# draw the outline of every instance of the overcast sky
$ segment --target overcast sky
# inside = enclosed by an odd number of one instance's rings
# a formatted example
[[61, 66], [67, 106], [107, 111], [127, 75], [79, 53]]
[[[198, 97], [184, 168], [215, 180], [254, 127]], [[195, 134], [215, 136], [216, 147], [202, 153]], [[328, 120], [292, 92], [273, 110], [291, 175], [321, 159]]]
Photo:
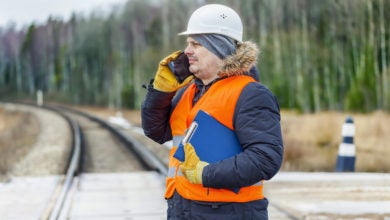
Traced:
[[120, 3], [124, 3], [128, 0], [0, 0], [0, 27], [4, 27], [11, 21], [16, 23], [18, 27], [28, 24], [32, 22], [44, 23], [50, 15], [63, 18], [65, 20], [69, 19], [72, 12], [83, 13], [88, 15], [90, 11], [97, 9], [100, 10], [104, 10], [111, 7], [114, 4]]

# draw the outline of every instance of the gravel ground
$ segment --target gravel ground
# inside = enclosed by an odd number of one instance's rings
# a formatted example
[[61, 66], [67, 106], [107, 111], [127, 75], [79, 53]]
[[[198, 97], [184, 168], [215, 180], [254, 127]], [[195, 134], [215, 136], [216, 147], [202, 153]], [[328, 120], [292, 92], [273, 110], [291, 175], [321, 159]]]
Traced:
[[87, 145], [86, 150], [86, 158], [84, 166], [84, 172], [91, 173], [102, 173], [125, 172], [133, 172], [143, 170], [142, 165], [138, 161], [135, 155], [130, 153], [128, 149], [120, 141], [113, 137], [111, 133], [96, 123], [81, 117], [78, 120], [83, 130], [84, 141]]
[[37, 120], [39, 126], [30, 126], [34, 129], [37, 129], [37, 134], [35, 142], [31, 144], [24, 154], [24, 157], [10, 165], [7, 174], [9, 176], [28, 176], [49, 175], [53, 175], [62, 173], [66, 164], [69, 148], [71, 141], [71, 132], [66, 121], [62, 117], [47, 110], [27, 106], [8, 104], [0, 104], [0, 108], [13, 111], [19, 111], [27, 114], [31, 113]]

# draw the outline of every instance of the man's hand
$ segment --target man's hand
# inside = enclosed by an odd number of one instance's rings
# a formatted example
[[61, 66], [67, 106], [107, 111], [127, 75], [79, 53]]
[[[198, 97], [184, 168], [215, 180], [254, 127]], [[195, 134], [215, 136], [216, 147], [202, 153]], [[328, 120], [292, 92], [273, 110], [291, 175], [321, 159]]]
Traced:
[[196, 184], [202, 184], [202, 175], [204, 167], [208, 165], [209, 163], [200, 160], [195, 151], [194, 147], [189, 143], [188, 143], [184, 145], [185, 158], [185, 162], [181, 163], [180, 167], [182, 171], [185, 176], [191, 183]]
[[158, 90], [165, 92], [173, 92], [186, 85], [193, 79], [193, 75], [191, 75], [187, 76], [180, 84], [174, 74], [170, 69], [168, 65], [169, 62], [174, 61], [181, 55], [183, 55], [183, 51], [177, 51], [162, 59], [164, 60], [160, 61], [158, 69], [153, 83], [153, 87]]

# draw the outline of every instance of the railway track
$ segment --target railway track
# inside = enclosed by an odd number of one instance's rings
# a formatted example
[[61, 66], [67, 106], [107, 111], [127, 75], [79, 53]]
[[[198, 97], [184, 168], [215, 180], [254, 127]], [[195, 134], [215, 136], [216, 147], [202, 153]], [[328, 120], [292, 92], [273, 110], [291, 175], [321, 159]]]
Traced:
[[62, 184], [61, 189], [54, 197], [55, 202], [50, 202], [48, 210], [49, 215], [48, 219], [52, 220], [61, 218], [66, 199], [74, 183], [75, 185], [75, 177], [83, 173], [115, 173], [126, 172], [155, 171], [164, 176], [167, 171], [166, 165], [134, 138], [127, 135], [123, 132], [101, 119], [83, 112], [72, 109], [59, 106], [47, 106], [45, 107], [62, 115], [68, 122], [71, 128], [73, 137], [72, 150], [66, 171], [66, 175]]

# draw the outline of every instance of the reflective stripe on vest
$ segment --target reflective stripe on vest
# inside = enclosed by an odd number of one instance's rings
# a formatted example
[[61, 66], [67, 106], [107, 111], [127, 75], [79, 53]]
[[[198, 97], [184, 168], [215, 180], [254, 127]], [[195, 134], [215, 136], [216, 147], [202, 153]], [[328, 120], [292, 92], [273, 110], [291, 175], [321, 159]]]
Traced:
[[[231, 129], [234, 129], [233, 124], [233, 118], [235, 106], [243, 88], [249, 83], [254, 81], [251, 77], [245, 76], [235, 76], [220, 80], [214, 83], [209, 89], [198, 101], [194, 106], [192, 106], [192, 101], [197, 87], [193, 84], [189, 86], [182, 96], [171, 115], [170, 122], [173, 136], [182, 136], [193, 120], [200, 109], [206, 111], [220, 122]], [[240, 188], [239, 194], [227, 189], [217, 189], [204, 187], [200, 184], [191, 184], [183, 175], [180, 170], [175, 170], [176, 175], [174, 179], [176, 191], [182, 196], [187, 199], [202, 201], [218, 202], [245, 202], [264, 198], [263, 193], [263, 186], [262, 181], [251, 186]], [[177, 161], [174, 157], [173, 159]]]
[[183, 138], [185, 136], [181, 135], [176, 135], [178, 136], [173, 136], [172, 142], [173, 140], [173, 146], [170, 150], [169, 156], [168, 171], [166, 179], [166, 187], [165, 198], [167, 199], [172, 197], [176, 188], [175, 185], [175, 178], [179, 163], [179, 161], [175, 158], [173, 156], [176, 151], [177, 147]]
[[[176, 151], [178, 145], [179, 145], [183, 138], [183, 136], [174, 136], [173, 139], [173, 146], [175, 149], [175, 150], [171, 152], [174, 153]], [[177, 167], [175, 166], [168, 166], [168, 173], [167, 177], [171, 177], [173, 178], [175, 176], [176, 170]], [[174, 165], [173, 163], [172, 165]]]

